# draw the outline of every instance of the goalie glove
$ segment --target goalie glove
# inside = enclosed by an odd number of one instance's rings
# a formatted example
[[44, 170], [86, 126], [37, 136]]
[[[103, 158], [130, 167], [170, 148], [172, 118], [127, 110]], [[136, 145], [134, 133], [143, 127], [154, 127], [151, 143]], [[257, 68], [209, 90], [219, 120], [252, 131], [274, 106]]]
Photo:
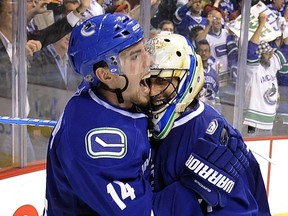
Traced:
[[249, 165], [249, 159], [251, 155], [238, 130], [232, 128], [226, 120], [222, 118], [218, 118], [211, 121], [203, 138], [199, 138], [193, 146], [191, 155], [185, 163], [185, 167], [180, 177], [181, 183], [199, 194], [209, 205], [214, 206], [219, 205], [223, 207], [226, 205], [237, 179], [246, 169]]

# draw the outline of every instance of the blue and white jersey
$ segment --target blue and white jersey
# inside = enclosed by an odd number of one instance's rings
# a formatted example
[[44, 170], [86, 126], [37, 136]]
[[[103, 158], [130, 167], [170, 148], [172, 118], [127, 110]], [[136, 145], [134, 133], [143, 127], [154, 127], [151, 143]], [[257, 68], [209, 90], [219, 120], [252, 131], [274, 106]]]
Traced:
[[285, 0], [285, 3], [283, 7], [279, 10], [275, 9], [271, 1], [268, 5], [267, 3], [267, 6], [268, 8], [274, 12], [277, 16], [281, 16], [284, 17], [285, 12], [287, 8], [288, 2], [288, 0]]
[[282, 66], [282, 67], [277, 73], [276, 77], [277, 77], [279, 92], [279, 98], [278, 103], [277, 114], [278, 118], [280, 118], [283, 123], [284, 124], [288, 125], [288, 108], [287, 110], [288, 104], [288, 65], [287, 63]]
[[[158, 143], [153, 143], [155, 147], [152, 155], [155, 161], [155, 191], [161, 191], [179, 182], [180, 176], [186, 161], [189, 157], [192, 151], [193, 146], [197, 139], [203, 138], [210, 122], [216, 118], [222, 118], [218, 112], [210, 106], [200, 101], [196, 105], [185, 113], [175, 121], [172, 129], [166, 138], [162, 141]], [[254, 157], [249, 160], [250, 165], [246, 171], [240, 177], [241, 180], [237, 182], [231, 194], [231, 196], [227, 204], [224, 208], [217, 206], [209, 209], [209, 212], [204, 210], [204, 215], [215, 216], [227, 216], [236, 215], [240, 216], [263, 215], [270, 215], [270, 212], [265, 189], [259, 165]], [[201, 202], [201, 207], [205, 206], [205, 203]], [[188, 199], [185, 203], [189, 204]]]
[[234, 6], [232, 2], [229, 0], [223, 0], [225, 1], [221, 1], [219, 5], [219, 9], [220, 9], [224, 12], [225, 16], [225, 21], [229, 21], [229, 16], [234, 12], [235, 12]]
[[245, 84], [245, 109], [244, 124], [261, 129], [268, 130], [272, 129], [276, 114], [278, 95], [279, 90], [278, 87], [278, 83], [276, 75], [277, 71], [281, 69], [282, 65], [286, 62], [287, 54], [287, 50], [288, 46], [284, 45], [274, 53], [270, 60], [270, 67], [265, 67], [261, 65], [257, 51], [259, 45], [249, 42], [248, 45], [247, 64], [247, 68]]
[[204, 102], [209, 103], [207, 104], [214, 105], [215, 103], [215, 99], [218, 94], [219, 90], [219, 84], [218, 75], [216, 71], [216, 63], [214, 58], [212, 57], [208, 60], [208, 64], [207, 67], [204, 67], [204, 78], [205, 80], [203, 88], [204, 92], [203, 96], [200, 99]]
[[175, 13], [174, 20], [177, 33], [178, 33], [188, 38], [189, 38], [189, 32], [192, 28], [196, 26], [200, 26], [203, 27], [204, 30], [207, 24], [207, 19], [206, 17], [198, 16], [192, 16], [190, 11], [186, 4], [176, 10]]
[[219, 66], [219, 74], [224, 73], [230, 70], [231, 70], [231, 68], [237, 64], [237, 58], [234, 53], [236, 53], [237, 47], [235, 41], [235, 37], [229, 34], [227, 30], [224, 28], [222, 28], [220, 33], [216, 34], [210, 31], [207, 35], [206, 38], [209, 43], [211, 51], [211, 56], [213, 56], [216, 60], [216, 64], [220, 65]]
[[147, 131], [147, 118], [144, 114], [121, 109], [115, 107], [98, 97], [91, 91], [73, 96], [68, 103], [61, 118], [55, 127], [50, 138], [47, 157], [46, 210], [44, 215], [51, 216], [70, 215], [68, 216], [79, 215], [123, 216], [136, 215], [150, 216], [151, 214], [153, 195], [149, 180], [150, 174], [149, 162], [151, 154]]

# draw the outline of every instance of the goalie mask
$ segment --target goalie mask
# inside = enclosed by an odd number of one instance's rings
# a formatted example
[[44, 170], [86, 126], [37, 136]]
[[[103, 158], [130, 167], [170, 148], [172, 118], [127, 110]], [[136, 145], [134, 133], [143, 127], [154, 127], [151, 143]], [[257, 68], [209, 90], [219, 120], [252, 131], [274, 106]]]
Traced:
[[[204, 75], [201, 57], [195, 53], [190, 42], [183, 36], [176, 34], [171, 34], [167, 32], [162, 32], [147, 42], [146, 47], [147, 51], [151, 54], [154, 60], [154, 64], [151, 68], [151, 100], [152, 120], [154, 125], [153, 136], [156, 139], [164, 139], [170, 131], [176, 118], [177, 118], [185, 111], [186, 107], [190, 104], [200, 91], [202, 89], [204, 82]], [[152, 91], [152, 89], [156, 89], [160, 86], [161, 91]]]

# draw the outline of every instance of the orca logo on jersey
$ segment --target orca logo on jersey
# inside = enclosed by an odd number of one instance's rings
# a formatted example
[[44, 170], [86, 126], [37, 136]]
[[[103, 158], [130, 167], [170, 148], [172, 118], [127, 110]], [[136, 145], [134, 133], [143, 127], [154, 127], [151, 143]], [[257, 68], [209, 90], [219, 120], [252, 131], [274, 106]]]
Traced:
[[269, 89], [265, 91], [264, 96], [263, 96], [266, 103], [270, 105], [275, 105], [277, 102], [277, 88], [276, 88], [274, 83], [273, 82], [271, 88], [267, 88]]
[[101, 158], [116, 158], [120, 159], [124, 157], [126, 155], [127, 151], [127, 137], [125, 133], [121, 130], [117, 128], [96, 128], [89, 131], [86, 135], [85, 139], [86, 151], [88, 155], [88, 156], [94, 159]]
[[[196, 158], [192, 155], [191, 154], [188, 160], [187, 160], [185, 164], [187, 168], [195, 173], [200, 177], [206, 180], [212, 184], [216, 186], [222, 190], [227, 193], [231, 192], [234, 186], [235, 182], [223, 174], [222, 174], [205, 164], [203, 162]], [[207, 190], [205, 186], [203, 186], [205, 190]]]

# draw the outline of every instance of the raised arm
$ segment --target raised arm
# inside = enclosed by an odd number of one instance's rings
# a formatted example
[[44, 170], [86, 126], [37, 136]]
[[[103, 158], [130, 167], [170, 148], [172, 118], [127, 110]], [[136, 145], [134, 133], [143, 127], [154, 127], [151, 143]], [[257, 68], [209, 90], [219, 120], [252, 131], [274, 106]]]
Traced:
[[35, 7], [28, 11], [27, 12], [27, 23], [28, 23], [38, 14], [42, 14], [46, 12], [47, 12], [47, 8], [46, 6], [52, 1], [50, 0], [41, 0], [43, 1], [39, 1], [39, 3], [37, 3]]
[[207, 24], [205, 28], [202, 32], [200, 32], [196, 39], [196, 41], [200, 41], [201, 40], [206, 39], [206, 37], [212, 26], [213, 18], [212, 14], [210, 12], [207, 16]]
[[37, 40], [41, 42], [43, 48], [50, 44], [54, 43], [59, 40], [66, 35], [71, 32], [72, 29], [82, 17], [83, 13], [89, 8], [90, 4], [90, 0], [83, 0], [79, 1], [81, 2], [78, 8], [71, 12], [65, 17], [44, 29], [38, 31], [28, 32], [27, 37], [28, 40]]
[[255, 44], [259, 44], [260, 43], [260, 39], [262, 31], [265, 25], [267, 19], [267, 15], [263, 13], [260, 13], [258, 18], [259, 22], [259, 24], [256, 30], [250, 40], [252, 42]]

